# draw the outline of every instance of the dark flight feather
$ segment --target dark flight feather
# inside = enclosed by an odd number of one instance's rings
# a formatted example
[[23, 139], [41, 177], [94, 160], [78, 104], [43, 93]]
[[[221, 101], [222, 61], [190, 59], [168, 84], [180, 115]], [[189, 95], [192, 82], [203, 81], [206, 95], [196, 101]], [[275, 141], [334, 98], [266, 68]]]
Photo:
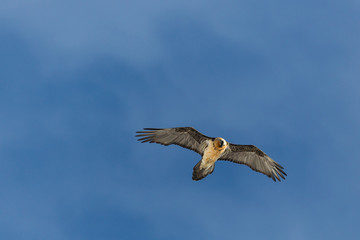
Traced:
[[138, 141], [145, 142], [156, 143], [164, 145], [169, 145], [174, 144], [194, 151], [202, 155], [204, 151], [204, 147], [202, 143], [210, 138], [202, 134], [193, 128], [191, 127], [181, 127], [177, 128], [167, 128], [163, 129], [157, 128], [144, 128], [145, 131], [138, 131], [136, 137], [139, 137]]
[[218, 160], [224, 160], [246, 165], [255, 171], [262, 173], [266, 175], [276, 181], [276, 179], [281, 182], [280, 176], [283, 180], [287, 174], [282, 170], [283, 168], [282, 166], [273, 160], [258, 148], [252, 145], [241, 145], [229, 144], [228, 148]]

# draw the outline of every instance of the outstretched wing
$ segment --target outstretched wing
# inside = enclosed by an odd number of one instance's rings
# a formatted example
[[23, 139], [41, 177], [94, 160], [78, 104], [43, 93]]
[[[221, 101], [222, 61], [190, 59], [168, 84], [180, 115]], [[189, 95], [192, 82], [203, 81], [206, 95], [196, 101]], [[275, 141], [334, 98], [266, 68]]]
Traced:
[[241, 164], [245, 164], [255, 171], [260, 172], [270, 177], [275, 181], [277, 180], [281, 181], [279, 177], [285, 179], [286, 174], [283, 170], [283, 167], [273, 160], [258, 148], [252, 145], [241, 145], [229, 144], [229, 146], [220, 158], [219, 160], [225, 160], [230, 161]]
[[158, 143], [164, 145], [169, 145], [174, 144], [194, 151], [202, 155], [206, 146], [204, 143], [207, 140], [212, 139], [204, 135], [199, 132], [191, 127], [180, 127], [178, 128], [167, 128], [163, 129], [155, 128], [144, 128], [145, 131], [138, 131], [136, 137], [140, 137], [138, 140], [142, 142]]

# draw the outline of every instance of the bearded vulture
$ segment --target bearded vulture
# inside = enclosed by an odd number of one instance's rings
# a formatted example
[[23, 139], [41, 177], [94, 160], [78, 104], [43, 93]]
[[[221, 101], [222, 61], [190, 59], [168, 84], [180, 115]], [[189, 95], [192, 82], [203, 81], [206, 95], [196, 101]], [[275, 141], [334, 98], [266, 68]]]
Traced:
[[262, 173], [273, 179], [274, 181], [284, 179], [287, 174], [283, 171], [283, 167], [273, 160], [257, 147], [253, 145], [240, 145], [232, 144], [220, 137], [212, 138], [202, 134], [192, 127], [180, 127], [176, 128], [144, 128], [145, 131], [137, 131], [138, 135], [136, 135], [142, 143], [146, 142], [162, 144], [166, 146], [173, 144], [195, 151], [203, 157], [194, 167], [193, 170], [192, 179], [197, 181], [202, 179], [214, 171], [215, 163], [218, 160], [223, 160], [246, 165], [255, 171]]

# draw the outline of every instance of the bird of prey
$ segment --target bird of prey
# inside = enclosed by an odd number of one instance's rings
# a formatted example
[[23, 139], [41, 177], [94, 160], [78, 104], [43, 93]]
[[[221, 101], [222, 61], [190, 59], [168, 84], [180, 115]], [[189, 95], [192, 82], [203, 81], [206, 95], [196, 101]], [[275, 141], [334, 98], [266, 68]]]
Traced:
[[276, 181], [276, 179], [281, 182], [280, 178], [285, 179], [286, 174], [283, 170], [283, 167], [273, 160], [257, 147], [252, 145], [240, 145], [232, 144], [220, 137], [212, 138], [202, 134], [192, 127], [180, 127], [176, 128], [166, 128], [162, 129], [158, 128], [144, 128], [145, 131], [138, 131], [136, 137], [139, 137], [139, 141], [143, 142], [157, 143], [167, 146], [173, 144], [195, 151], [203, 157], [194, 167], [193, 170], [192, 179], [197, 181], [202, 179], [214, 171], [215, 163], [218, 160], [224, 160], [247, 165], [253, 170], [264, 174]]

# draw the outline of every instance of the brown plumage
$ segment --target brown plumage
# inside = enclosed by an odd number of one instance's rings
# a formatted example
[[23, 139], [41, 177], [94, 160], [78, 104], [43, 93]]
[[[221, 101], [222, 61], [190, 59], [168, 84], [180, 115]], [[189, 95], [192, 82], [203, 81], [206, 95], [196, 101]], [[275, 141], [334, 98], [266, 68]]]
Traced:
[[181, 127], [177, 128], [167, 128], [163, 129], [155, 128], [144, 128], [145, 131], [138, 131], [136, 137], [139, 137], [139, 141], [143, 142], [158, 143], [166, 146], [173, 144], [198, 152], [203, 158], [194, 166], [192, 180], [200, 180], [213, 172], [216, 160], [224, 160], [246, 165], [255, 171], [262, 173], [270, 177], [275, 181], [278, 180], [285, 179], [286, 174], [283, 170], [283, 167], [273, 160], [258, 148], [252, 145], [238, 145], [229, 143], [222, 138], [211, 138], [202, 134], [193, 128], [191, 127]]

